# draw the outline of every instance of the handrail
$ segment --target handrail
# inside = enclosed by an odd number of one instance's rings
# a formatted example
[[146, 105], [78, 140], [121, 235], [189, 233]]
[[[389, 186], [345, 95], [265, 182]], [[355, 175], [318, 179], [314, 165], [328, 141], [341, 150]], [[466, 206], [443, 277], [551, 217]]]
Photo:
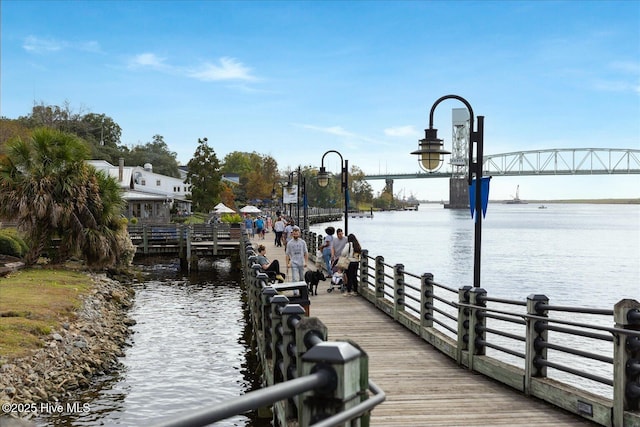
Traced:
[[373, 381], [369, 380], [368, 384], [368, 388], [372, 393], [374, 397], [368, 399], [351, 408], [330, 417], [312, 425], [311, 427], [334, 427], [360, 416], [371, 410], [386, 399], [386, 395], [383, 390], [376, 385]]
[[272, 404], [283, 399], [287, 399], [304, 392], [324, 387], [332, 382], [335, 375], [330, 369], [320, 369], [314, 373], [307, 376], [287, 381], [265, 388], [253, 391], [239, 397], [227, 400], [213, 407], [195, 412], [189, 412], [172, 419], [153, 424], [156, 427], [196, 427], [205, 426], [218, 421]]
[[628, 335], [640, 337], [640, 331], [595, 325], [558, 319], [553, 319], [548, 317], [530, 314], [520, 313], [514, 313], [502, 310], [495, 309], [491, 309], [484, 307], [466, 303], [462, 303], [451, 301], [455, 306], [479, 309], [483, 311], [509, 315], [526, 319], [540, 320], [549, 323], [555, 323], [559, 324], [603, 331], [609, 332], [613, 334], [621, 334], [623, 333]]
[[[255, 336], [266, 389], [315, 371], [319, 366], [351, 364], [350, 375], [344, 375], [345, 368], [336, 369], [336, 384], [341, 384], [333, 390], [321, 389], [313, 392], [323, 397], [320, 401], [332, 403], [318, 407], [310, 404], [305, 392], [290, 395], [273, 403], [273, 418], [279, 426], [296, 419], [300, 426], [309, 426], [313, 420], [322, 419], [318, 425], [333, 426], [361, 417], [362, 426], [369, 424], [367, 412], [386, 399], [384, 392], [371, 381], [362, 361], [367, 355], [349, 343], [325, 341], [327, 333], [326, 328], [319, 319], [307, 317], [308, 313], [301, 305], [295, 303], [296, 299], [303, 305], [306, 301], [306, 284], [283, 284], [279, 285], [296, 287], [291, 300], [277, 291], [278, 285], [269, 286], [268, 278], [256, 263], [251, 244], [243, 237], [241, 246], [241, 259]], [[347, 389], [358, 390], [356, 394], [342, 394]], [[337, 354], [341, 355], [338, 360], [334, 360]], [[367, 391], [371, 393], [372, 397], [367, 397]]]
[[[451, 287], [436, 283], [430, 273], [420, 275], [405, 271], [403, 263], [393, 265], [380, 256], [372, 256], [364, 249], [357, 272], [357, 288], [363, 297], [381, 311], [461, 365], [512, 387], [526, 394], [546, 400], [559, 407], [595, 422], [616, 427], [640, 424], [640, 303], [632, 299], [621, 300], [611, 309], [566, 306], [559, 304], [551, 304], [545, 295], [530, 294], [524, 301], [488, 296], [486, 290], [469, 286]], [[459, 301], [452, 301], [447, 292], [457, 295]], [[585, 388], [582, 379], [595, 381]], [[310, 239], [316, 241], [318, 236], [310, 232]], [[547, 367], [555, 370], [548, 378]], [[501, 309], [505, 304], [510, 309]], [[581, 321], [588, 318], [591, 323]]]

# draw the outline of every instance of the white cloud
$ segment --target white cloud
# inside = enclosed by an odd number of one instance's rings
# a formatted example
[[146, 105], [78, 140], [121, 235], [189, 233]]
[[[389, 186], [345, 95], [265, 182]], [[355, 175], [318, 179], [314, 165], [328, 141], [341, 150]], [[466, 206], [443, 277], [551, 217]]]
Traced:
[[164, 64], [165, 58], [158, 57], [158, 56], [152, 53], [144, 53], [135, 56], [130, 62], [129, 66], [133, 68], [143, 67], [147, 67], [155, 69], [162, 69], [168, 67]]
[[77, 42], [70, 42], [62, 40], [40, 38], [35, 36], [29, 36], [24, 40], [23, 47], [26, 51], [37, 54], [42, 54], [61, 51], [65, 49], [70, 49], [96, 53], [101, 51], [99, 43], [95, 41]]
[[66, 43], [52, 39], [44, 39], [33, 36], [28, 36], [25, 40], [23, 44], [23, 48], [29, 52], [36, 53], [41, 53], [54, 52], [59, 51], [66, 47]]
[[405, 126], [400, 126], [388, 128], [384, 130], [384, 134], [388, 136], [395, 137], [402, 137], [413, 136], [418, 133], [414, 126], [410, 125]]
[[340, 126], [323, 127], [312, 125], [302, 124], [301, 127], [312, 130], [333, 135], [347, 137], [356, 138], [360, 138], [359, 136], [353, 133], [346, 130]]
[[219, 61], [219, 65], [208, 63], [203, 64], [199, 69], [188, 73], [188, 76], [197, 79], [205, 81], [214, 81], [241, 80], [251, 81], [258, 80], [251, 73], [251, 68], [247, 67], [243, 64], [234, 58], [226, 57], [222, 57]]

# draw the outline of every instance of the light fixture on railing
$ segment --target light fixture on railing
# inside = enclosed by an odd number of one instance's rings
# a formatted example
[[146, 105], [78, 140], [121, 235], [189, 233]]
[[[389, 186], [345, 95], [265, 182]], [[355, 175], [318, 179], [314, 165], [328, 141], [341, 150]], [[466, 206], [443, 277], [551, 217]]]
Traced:
[[438, 170], [443, 163], [444, 155], [446, 154], [450, 154], [450, 152], [443, 149], [443, 140], [438, 138], [437, 137], [437, 129], [430, 128], [425, 130], [425, 138], [418, 141], [420, 149], [411, 153], [419, 156], [420, 167], [427, 172], [434, 172]]
[[348, 212], [349, 202], [348, 179], [348, 160], [344, 159], [339, 151], [333, 150], [329, 150], [323, 154], [321, 161], [321, 166], [317, 176], [317, 182], [320, 187], [325, 187], [328, 185], [330, 177], [324, 166], [324, 159], [327, 154], [332, 152], [339, 155], [341, 163], [341, 189], [344, 193], [345, 200], [344, 213], [344, 220], [345, 224], [344, 229], [344, 234], [348, 236]]
[[[488, 199], [488, 178], [485, 178], [487, 184], [486, 188], [482, 175], [483, 160], [484, 116], [477, 116], [477, 130], [474, 131], [474, 115], [472, 107], [467, 100], [457, 95], [445, 95], [437, 100], [431, 108], [429, 118], [429, 128], [425, 130], [425, 138], [419, 141], [420, 149], [410, 153], [420, 156], [419, 160], [422, 167], [428, 171], [435, 171], [441, 166], [444, 154], [451, 154], [443, 148], [443, 141], [437, 137], [437, 130], [433, 126], [433, 118], [435, 109], [443, 100], [454, 99], [461, 101], [466, 107], [469, 113], [470, 123], [468, 165], [468, 182], [470, 194], [472, 217], [475, 213], [474, 254], [474, 270], [473, 287], [480, 287], [482, 219], [483, 214], [486, 209], [486, 202], [483, 210], [483, 202]], [[476, 148], [475, 162], [473, 152], [474, 143]], [[475, 186], [473, 178], [475, 174]]]

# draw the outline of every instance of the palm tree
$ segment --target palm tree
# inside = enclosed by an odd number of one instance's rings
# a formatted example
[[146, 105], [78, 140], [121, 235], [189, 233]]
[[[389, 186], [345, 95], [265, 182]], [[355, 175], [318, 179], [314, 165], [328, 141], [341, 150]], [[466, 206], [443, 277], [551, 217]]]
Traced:
[[74, 135], [46, 128], [35, 129], [28, 140], [16, 139], [7, 143], [5, 156], [0, 156], [0, 216], [16, 219], [20, 228], [24, 230], [30, 243], [30, 249], [25, 257], [25, 262], [30, 265], [37, 260], [45, 248], [49, 246], [52, 237], [56, 234], [62, 238], [56, 260], [62, 261], [73, 255], [83, 255], [89, 264], [95, 266], [112, 265], [118, 258], [115, 234], [124, 227], [118, 216], [122, 202], [119, 188], [113, 179], [100, 175], [91, 167], [85, 163], [89, 152], [85, 143]]

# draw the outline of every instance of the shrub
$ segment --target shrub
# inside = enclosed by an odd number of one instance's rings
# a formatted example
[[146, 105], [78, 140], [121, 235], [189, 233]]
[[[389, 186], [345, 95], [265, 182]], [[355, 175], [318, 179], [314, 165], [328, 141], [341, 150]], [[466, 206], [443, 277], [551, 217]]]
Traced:
[[12, 237], [5, 234], [0, 234], [0, 254], [12, 256], [17, 257], [22, 257], [23, 255], [22, 249], [20, 245], [17, 240]]
[[242, 217], [238, 214], [223, 214], [220, 220], [224, 223], [241, 223], [242, 221]]
[[0, 234], [3, 234], [8, 236], [12, 238], [17, 241], [21, 248], [21, 256], [27, 253], [28, 249], [29, 249], [23, 238], [18, 233], [17, 229], [13, 228], [9, 228], [1, 230], [0, 229]]
[[129, 221], [131, 225], [136, 225], [138, 222], [138, 218], [134, 217], [131, 217]]

